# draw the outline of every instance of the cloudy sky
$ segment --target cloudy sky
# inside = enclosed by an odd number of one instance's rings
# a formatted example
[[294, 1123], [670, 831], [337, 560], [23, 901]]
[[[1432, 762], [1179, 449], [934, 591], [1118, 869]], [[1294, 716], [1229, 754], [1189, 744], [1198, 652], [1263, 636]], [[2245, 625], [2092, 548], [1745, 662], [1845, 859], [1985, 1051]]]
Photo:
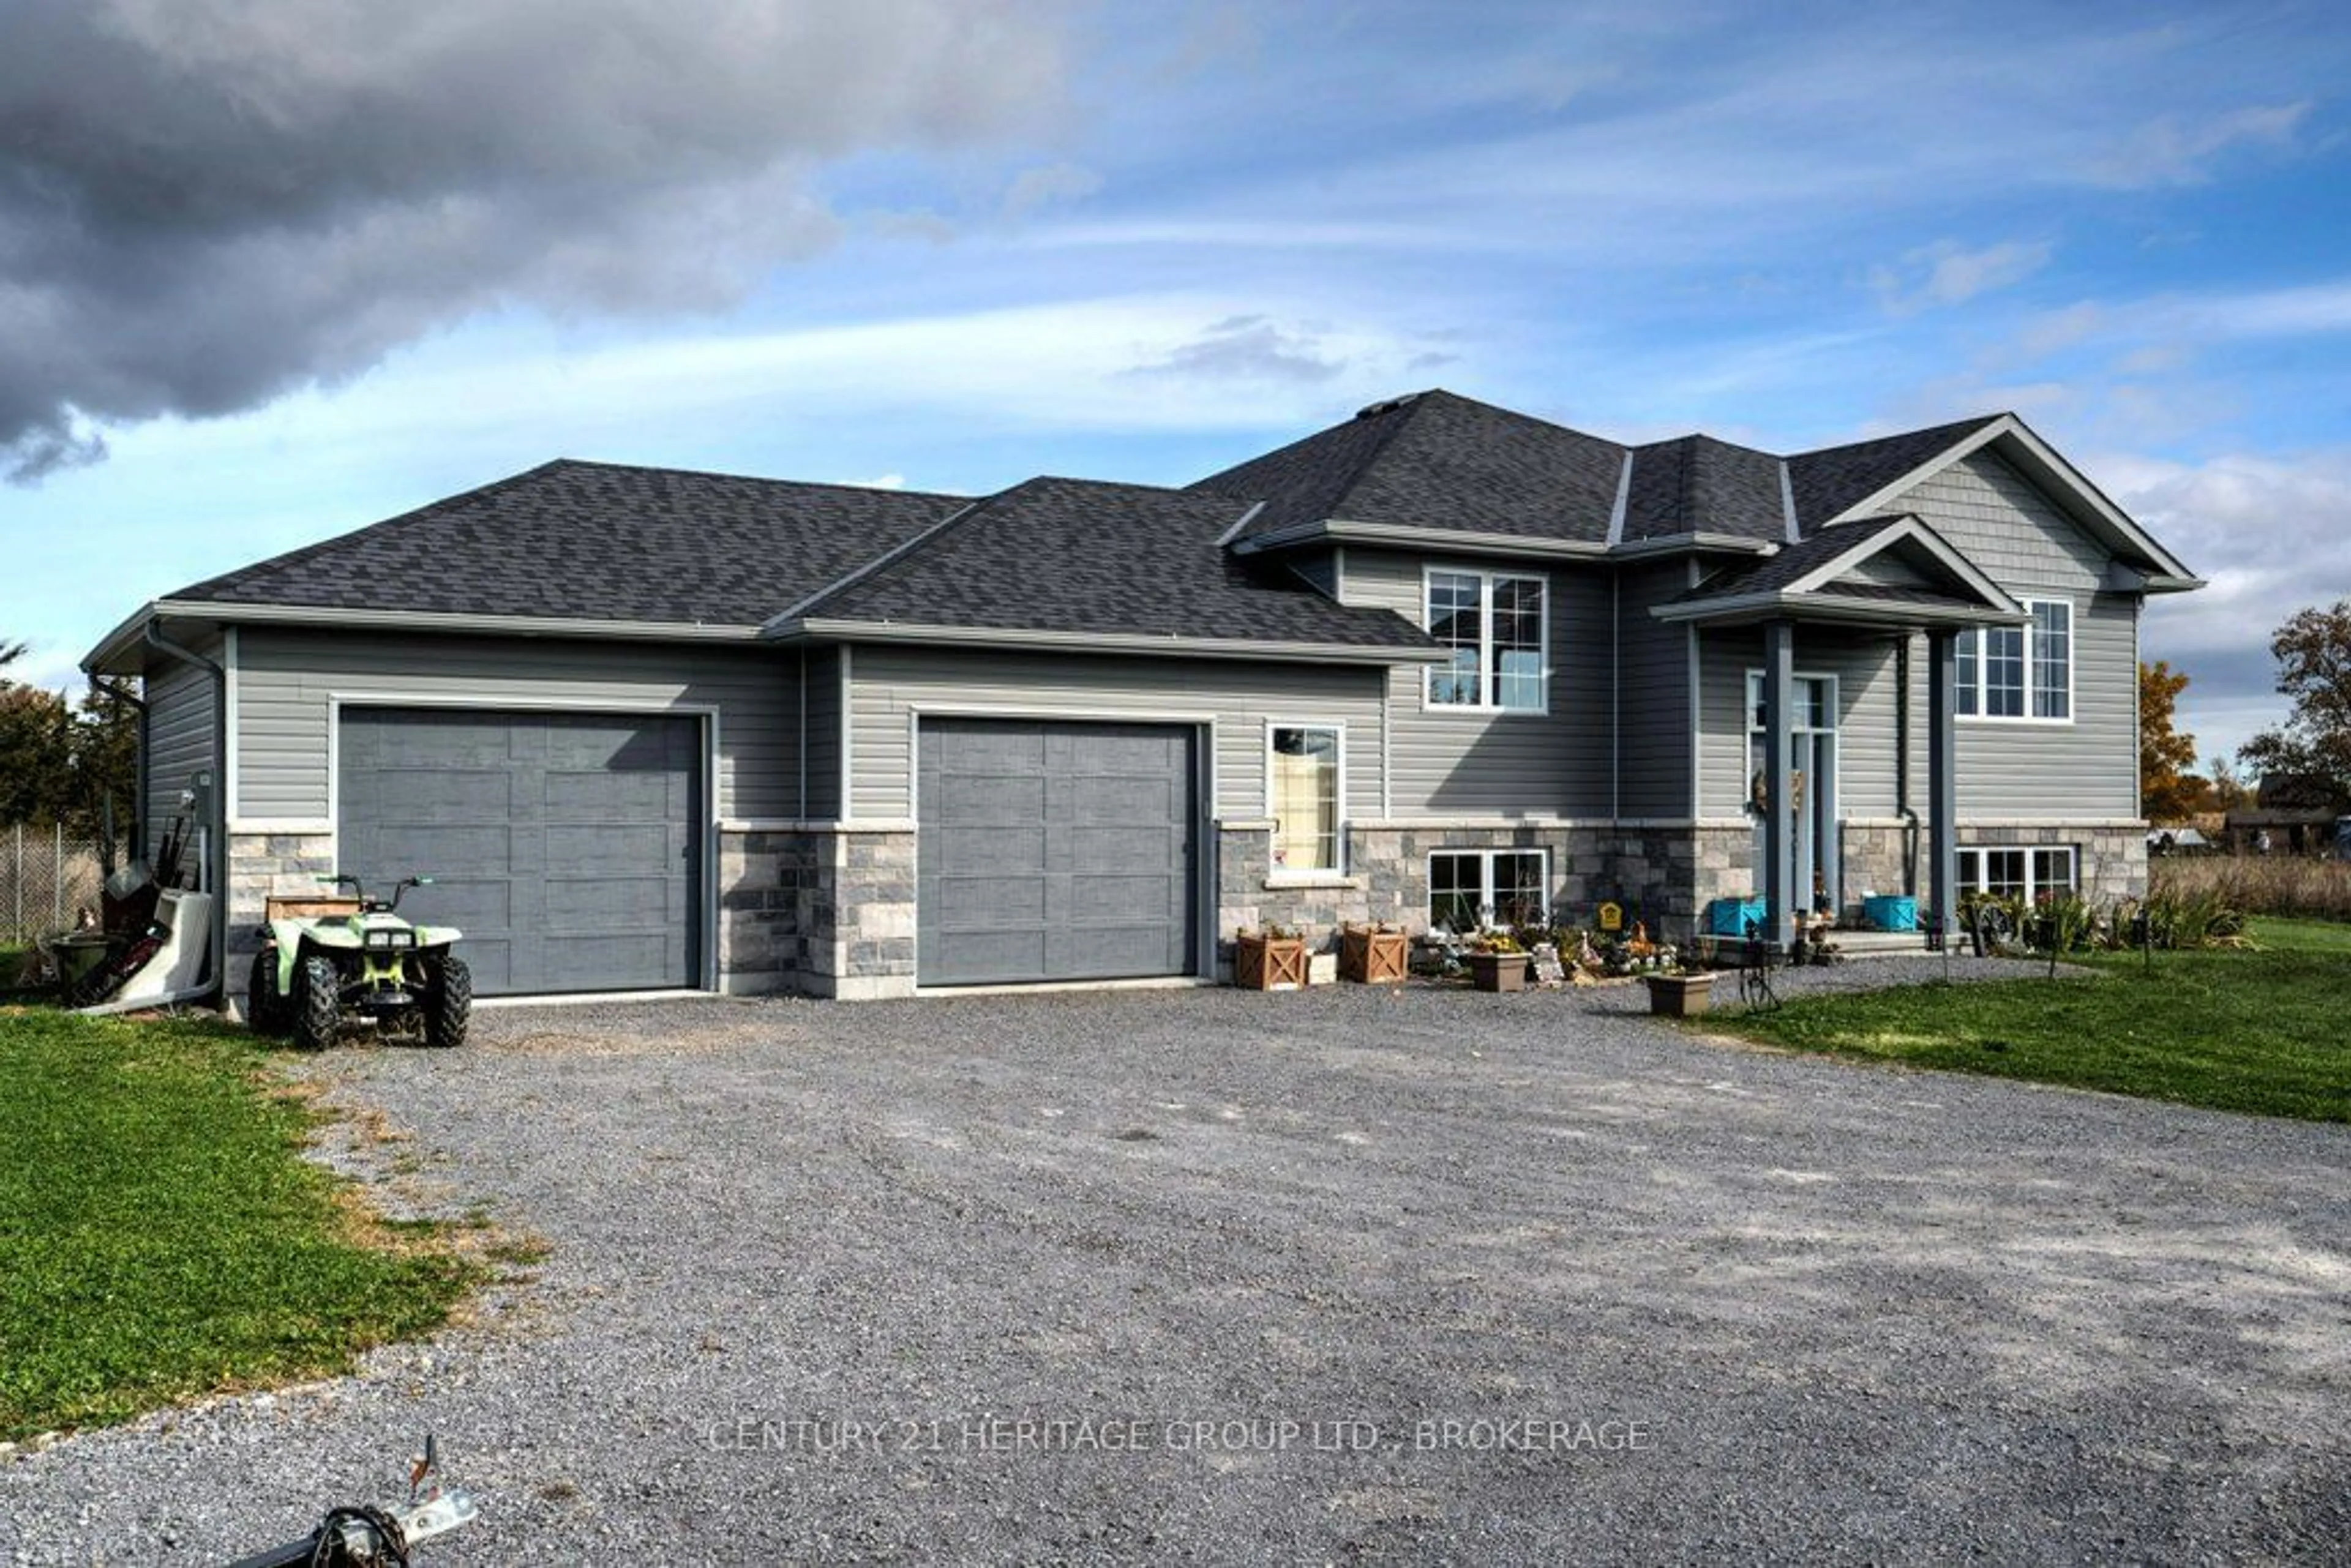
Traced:
[[5, 0], [0, 11], [0, 539], [9, 547], [0, 635], [34, 643], [16, 673], [58, 685], [103, 632], [148, 597], [559, 455], [977, 492], [1042, 472], [1179, 483], [1402, 392], [1439, 385], [1624, 440], [1707, 432], [1786, 451], [1988, 410], [2015, 409], [2214, 583], [2150, 612], [2144, 645], [2193, 674], [2185, 716], [2209, 755], [2278, 716], [2266, 634], [2294, 608], [2351, 595], [2351, 30], [2330, 4], [1807, 5], [1696, 4], [1120, 4], [782, 0]]

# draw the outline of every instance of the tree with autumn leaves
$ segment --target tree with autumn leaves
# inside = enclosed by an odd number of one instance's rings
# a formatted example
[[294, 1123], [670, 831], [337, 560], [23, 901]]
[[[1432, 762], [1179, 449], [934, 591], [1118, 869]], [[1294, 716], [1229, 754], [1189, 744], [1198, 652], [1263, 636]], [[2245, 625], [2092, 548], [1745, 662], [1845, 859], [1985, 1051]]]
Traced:
[[2138, 670], [2141, 816], [2152, 822], [2178, 822], [2196, 811], [2204, 801], [2209, 782], [2193, 772], [2197, 754], [2194, 736], [2176, 729], [2176, 702], [2191, 679], [2185, 672], [2173, 672], [2166, 661], [2150, 664], [2141, 662]]

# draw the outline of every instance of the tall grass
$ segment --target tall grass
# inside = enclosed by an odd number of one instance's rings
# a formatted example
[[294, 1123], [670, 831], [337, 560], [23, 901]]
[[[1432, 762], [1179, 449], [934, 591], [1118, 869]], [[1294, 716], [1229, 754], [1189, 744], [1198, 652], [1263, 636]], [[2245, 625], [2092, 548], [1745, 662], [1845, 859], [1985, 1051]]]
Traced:
[[2252, 915], [2351, 921], [2351, 862], [2295, 856], [2244, 857], [2241, 856], [2180, 855], [2150, 859], [2150, 897], [2221, 904]]

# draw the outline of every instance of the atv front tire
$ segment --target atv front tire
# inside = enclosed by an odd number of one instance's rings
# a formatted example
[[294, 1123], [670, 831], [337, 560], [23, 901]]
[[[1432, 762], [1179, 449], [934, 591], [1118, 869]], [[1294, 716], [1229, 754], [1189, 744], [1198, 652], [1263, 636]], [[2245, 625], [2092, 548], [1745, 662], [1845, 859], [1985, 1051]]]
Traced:
[[294, 1035], [297, 1044], [307, 1051], [321, 1051], [333, 1043], [340, 1023], [340, 980], [333, 963], [324, 956], [313, 956], [304, 959], [298, 969], [294, 1005]]
[[281, 1036], [286, 1033], [291, 1020], [288, 999], [278, 988], [278, 952], [271, 946], [256, 955], [250, 972], [247, 1000], [249, 1027], [256, 1035]]
[[470, 970], [464, 961], [452, 956], [442, 960], [424, 997], [425, 1034], [427, 1044], [439, 1049], [464, 1045], [468, 1032], [472, 995]]

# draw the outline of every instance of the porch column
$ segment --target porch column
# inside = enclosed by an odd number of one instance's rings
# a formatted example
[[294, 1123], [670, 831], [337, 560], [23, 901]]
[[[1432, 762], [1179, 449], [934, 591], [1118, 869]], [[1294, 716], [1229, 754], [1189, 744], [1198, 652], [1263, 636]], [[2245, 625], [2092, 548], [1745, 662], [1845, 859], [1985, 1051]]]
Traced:
[[1764, 886], [1769, 939], [1785, 950], [1793, 941], [1793, 914], [1800, 905], [1795, 886], [1794, 820], [1792, 807], [1794, 780], [1792, 737], [1794, 689], [1793, 624], [1777, 620], [1764, 625], [1763, 695], [1765, 709], [1766, 787]]
[[1939, 946], [1949, 940], [1958, 913], [1955, 737], [1957, 632], [1936, 628], [1928, 632], [1928, 731], [1929, 905], [1928, 925], [1931, 941]]

